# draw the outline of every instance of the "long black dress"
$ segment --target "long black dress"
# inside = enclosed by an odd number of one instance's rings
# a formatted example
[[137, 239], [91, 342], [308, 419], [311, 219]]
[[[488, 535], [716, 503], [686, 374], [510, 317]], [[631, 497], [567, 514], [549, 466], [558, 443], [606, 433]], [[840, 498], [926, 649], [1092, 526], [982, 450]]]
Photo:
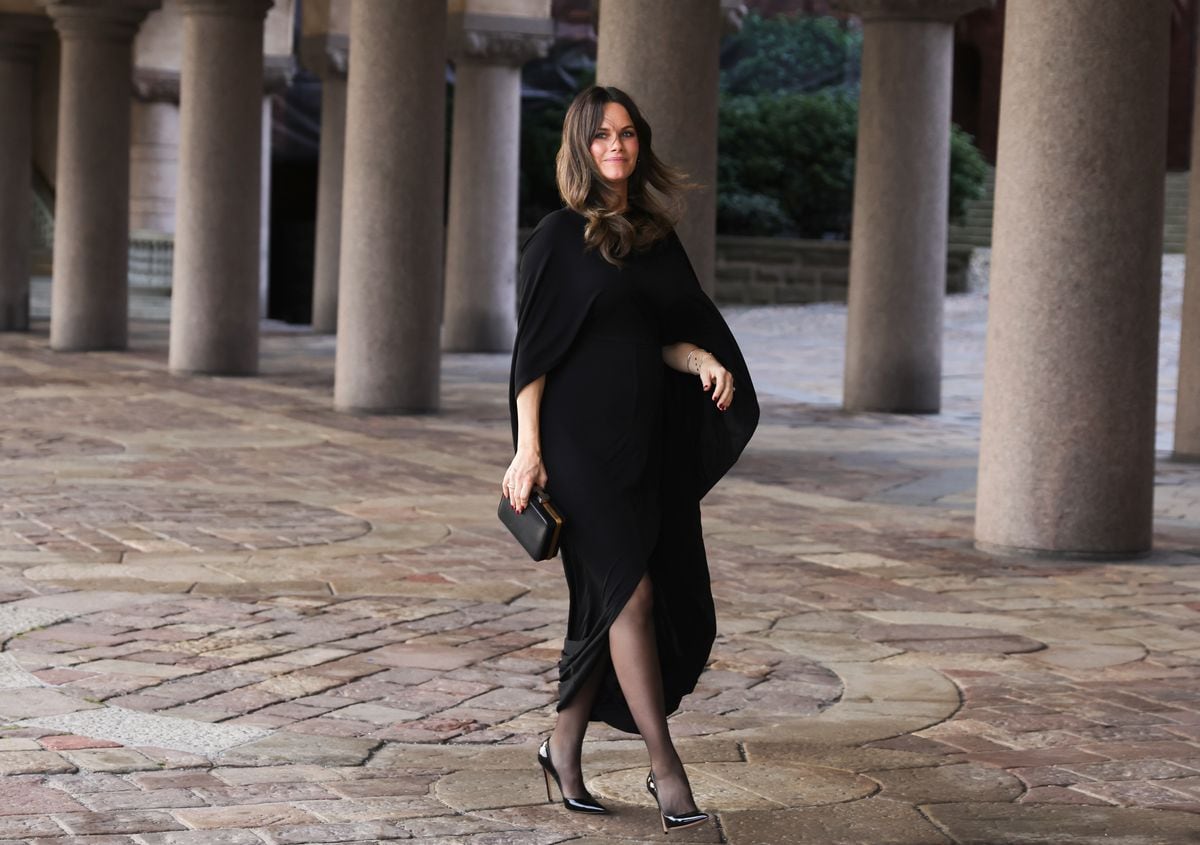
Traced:
[[[634, 734], [637, 730], [609, 660], [607, 631], [647, 570], [654, 586], [655, 625], [668, 715], [693, 690], [710, 653], [717, 626], [700, 523], [699, 500], [734, 463], [758, 424], [758, 403], [743, 356], [719, 311], [701, 288], [675, 232], [648, 249], [627, 257], [619, 269], [583, 245], [584, 216], [565, 208], [544, 217], [523, 246], [518, 283], [518, 329], [513, 353], [509, 395], [514, 447], [517, 436], [516, 394], [544, 373], [546, 380], [540, 410], [541, 449], [548, 476], [547, 491], [566, 519], [560, 548], [569, 590], [569, 619], [559, 670], [559, 710], [568, 704], [595, 666], [604, 665], [605, 677], [590, 717]], [[696, 376], [680, 373], [663, 364], [662, 346], [688, 340], [710, 351], [735, 376], [736, 396], [728, 411], [720, 412]]]

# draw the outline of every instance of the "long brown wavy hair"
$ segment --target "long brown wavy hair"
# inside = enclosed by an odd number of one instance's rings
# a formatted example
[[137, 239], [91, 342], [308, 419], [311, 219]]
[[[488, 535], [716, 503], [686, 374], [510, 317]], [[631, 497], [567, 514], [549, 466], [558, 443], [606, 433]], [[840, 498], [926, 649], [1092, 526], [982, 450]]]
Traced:
[[[651, 128], [629, 95], [615, 87], [592, 86], [579, 93], [569, 107], [564, 120], [561, 145], [556, 157], [556, 177], [559, 194], [566, 205], [587, 219], [584, 232], [585, 248], [597, 248], [604, 259], [617, 266], [632, 252], [644, 249], [668, 235], [682, 213], [682, 191], [693, 186], [683, 172], [662, 162], [653, 152]], [[639, 150], [635, 168], [628, 180], [627, 208], [623, 213], [612, 210], [619, 201], [619, 194], [600, 171], [590, 151], [590, 145], [603, 120], [604, 108], [608, 103], [619, 103], [629, 112], [638, 139]]]

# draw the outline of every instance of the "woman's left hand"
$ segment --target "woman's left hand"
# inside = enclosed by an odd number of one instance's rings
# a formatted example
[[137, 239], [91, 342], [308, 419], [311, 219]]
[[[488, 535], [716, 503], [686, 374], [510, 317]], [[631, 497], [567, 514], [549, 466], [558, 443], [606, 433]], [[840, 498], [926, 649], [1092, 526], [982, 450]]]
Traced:
[[732, 402], [735, 388], [733, 375], [726, 370], [714, 356], [708, 352], [699, 363], [699, 375], [704, 391], [712, 390], [712, 398], [719, 410], [723, 411], [728, 409]]

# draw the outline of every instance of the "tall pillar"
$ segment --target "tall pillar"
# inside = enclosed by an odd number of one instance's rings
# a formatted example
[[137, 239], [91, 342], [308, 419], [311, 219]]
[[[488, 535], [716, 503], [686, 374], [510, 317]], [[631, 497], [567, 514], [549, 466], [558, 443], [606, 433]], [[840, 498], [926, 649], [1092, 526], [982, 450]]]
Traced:
[[943, 303], [945, 292], [949, 175], [949, 156], [954, 20], [963, 13], [991, 4], [982, 0], [847, 0], [843, 5], [860, 14], [864, 22], [862, 70], [853, 207], [846, 356], [843, 405], [850, 411], [934, 413], [940, 410]]
[[976, 530], [980, 547], [1033, 553], [1122, 556], [1148, 551], [1151, 545], [1170, 4], [1147, 4], [1141, 0], [1110, 0], [1101, 15], [1090, 0], [1009, 0], [1007, 5]]
[[446, 288], [442, 345], [445, 350], [465, 352], [509, 351], [515, 338], [518, 188], [520, 137], [520, 64], [547, 53], [553, 37], [553, 23], [545, 3], [546, 17], [519, 18], [472, 14], [455, 14], [450, 23], [456, 63], [446, 256]]
[[148, 232], [165, 234], [174, 233], [179, 140], [179, 110], [177, 89], [174, 100], [156, 96], [143, 96], [139, 85], [137, 100], [133, 103], [131, 150], [131, 196], [130, 225], [133, 232]]
[[49, 0], [45, 4], [62, 41], [59, 105], [54, 266], [51, 302], [50, 346], [59, 352], [126, 348], [128, 332], [128, 259], [132, 40], [144, 16], [159, 5], [158, 0], [113, 0], [101, 4], [85, 0]]
[[273, 121], [271, 96], [268, 94], [261, 97], [260, 104], [261, 111], [259, 152], [260, 156], [258, 264], [258, 315], [260, 320], [266, 318], [268, 313], [270, 274], [270, 235], [272, 176], [272, 127]]
[[264, 62], [263, 41], [264, 16], [274, 0], [178, 0], [184, 18], [181, 81], [180, 147], [169, 359], [172, 372], [243, 375], [257, 372], [258, 358], [263, 99]]
[[[1187, 252], [1179, 350], [1176, 415], [1174, 429], [1173, 457], [1179, 460], [1200, 461], [1200, 83], [1194, 86], [1192, 143], [1188, 198]], [[1200, 31], [1200, 14], [1196, 14], [1196, 25]]]
[[31, 164], [33, 159], [34, 71], [39, 46], [49, 28], [47, 20], [40, 15], [0, 15], [0, 331], [23, 331], [29, 328], [29, 293], [31, 266], [31, 239], [32, 197]]
[[372, 412], [423, 412], [438, 408], [440, 365], [439, 340], [442, 281], [446, 0], [355, 0], [351, 8], [352, 63], [349, 69], [335, 387], [336, 408]]
[[309, 69], [321, 77], [321, 118], [312, 313], [312, 329], [319, 333], [335, 333], [337, 326], [338, 293], [346, 117], [346, 76], [348, 64], [348, 38], [329, 35], [305, 44], [304, 59]]
[[720, 0], [673, 0], [669, 2], [646, 2], [642, 0], [603, 0], [600, 6], [597, 58], [597, 84], [624, 89], [636, 102], [654, 131], [654, 151], [669, 164], [685, 170], [700, 187], [686, 194], [686, 213], [676, 228], [703, 288], [711, 294], [715, 287], [716, 188], [719, 46], [724, 17]]

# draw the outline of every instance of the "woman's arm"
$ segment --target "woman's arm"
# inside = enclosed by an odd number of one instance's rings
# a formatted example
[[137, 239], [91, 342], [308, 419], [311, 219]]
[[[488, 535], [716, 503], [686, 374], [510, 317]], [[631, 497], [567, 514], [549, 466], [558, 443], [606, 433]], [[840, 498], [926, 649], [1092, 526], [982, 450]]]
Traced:
[[666, 365], [680, 372], [698, 375], [705, 392], [713, 387], [713, 401], [717, 403], [718, 409], [724, 411], [729, 407], [733, 399], [734, 387], [734, 377], [717, 360], [712, 354], [693, 343], [684, 341], [662, 347], [663, 360]]
[[540, 442], [540, 405], [545, 383], [545, 374], [524, 386], [516, 398], [518, 421], [517, 451], [502, 481], [502, 495], [509, 498], [511, 506], [519, 512], [526, 507], [534, 485], [544, 487], [547, 481], [547, 474], [542, 460]]

